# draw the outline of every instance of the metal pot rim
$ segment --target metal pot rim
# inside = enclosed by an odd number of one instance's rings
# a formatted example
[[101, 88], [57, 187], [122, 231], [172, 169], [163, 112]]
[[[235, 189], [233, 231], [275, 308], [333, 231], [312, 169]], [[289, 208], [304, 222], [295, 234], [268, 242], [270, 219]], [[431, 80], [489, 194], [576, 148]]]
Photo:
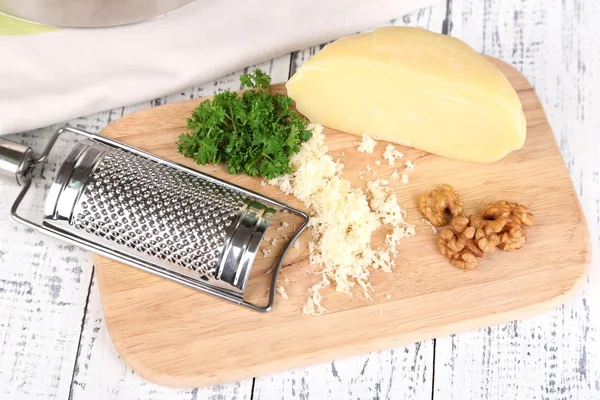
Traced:
[[[102, 7], [93, 5], [101, 0], [89, 0], [83, 4], [78, 0], [72, 0], [68, 2], [57, 0], [44, 1], [36, 0], [5, 0], [0, 3], [0, 14], [26, 22], [44, 26], [64, 28], [104, 28], [135, 24], [163, 17], [188, 5], [197, 0], [153, 0], [153, 7], [140, 8], [136, 1], [126, 0], [106, 2], [102, 2]], [[65, 3], [71, 4], [73, 9], [69, 10]]]

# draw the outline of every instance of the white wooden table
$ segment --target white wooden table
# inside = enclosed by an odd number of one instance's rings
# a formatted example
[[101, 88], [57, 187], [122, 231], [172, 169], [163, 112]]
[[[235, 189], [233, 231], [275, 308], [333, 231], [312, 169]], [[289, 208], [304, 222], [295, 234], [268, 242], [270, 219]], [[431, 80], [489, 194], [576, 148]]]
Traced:
[[[598, 348], [598, 287], [589, 281], [580, 293], [564, 306], [538, 317], [346, 359], [221, 386], [188, 390], [169, 389], [146, 383], [123, 364], [113, 348], [105, 328], [90, 254], [22, 227], [9, 219], [9, 208], [19, 188], [0, 181], [0, 358], [0, 399], [288, 399], [577, 399], [600, 399], [600, 352]], [[518, 68], [534, 84], [548, 115], [588, 219], [595, 253], [600, 249], [599, 231], [600, 207], [600, 2], [593, 0], [449, 0], [444, 4], [389, 22], [398, 25], [415, 25], [457, 36], [481, 52], [501, 58]], [[68, 123], [96, 133], [110, 122], [136, 110], [238, 87], [238, 73], [196, 88], [145, 103], [79, 118]], [[281, 82], [318, 48], [286, 55], [259, 66], [268, 70], [274, 82]], [[40, 149], [55, 126], [12, 136], [17, 140]], [[52, 158], [45, 169], [56, 172], [57, 160]], [[600, 267], [595, 254], [591, 279]], [[39, 206], [25, 205], [25, 211], [39, 211]], [[58, 154], [64, 156], [68, 147], [63, 145]], [[43, 195], [44, 185], [38, 185], [39, 196]]]

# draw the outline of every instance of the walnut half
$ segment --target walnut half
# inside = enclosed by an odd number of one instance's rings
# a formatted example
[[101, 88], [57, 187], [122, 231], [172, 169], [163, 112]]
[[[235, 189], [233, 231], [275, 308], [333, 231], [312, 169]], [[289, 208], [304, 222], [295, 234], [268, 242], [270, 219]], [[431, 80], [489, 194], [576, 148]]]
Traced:
[[503, 200], [489, 204], [484, 208], [482, 213], [484, 218], [489, 226], [493, 226], [495, 231], [498, 235], [498, 242], [497, 247], [505, 251], [513, 251], [523, 248], [527, 242], [527, 237], [525, 227], [533, 226], [535, 222], [533, 215], [526, 206], [516, 203]]
[[454, 217], [461, 215], [463, 212], [463, 204], [453, 187], [447, 184], [442, 184], [439, 188], [427, 193], [421, 195], [418, 200], [418, 206], [419, 210], [431, 224], [437, 227], [445, 226], [447, 222], [446, 211]]
[[524, 247], [527, 242], [527, 237], [525, 229], [520, 225], [512, 221], [504, 225], [503, 231], [499, 235], [499, 242], [497, 247], [505, 251], [512, 251], [520, 249]]
[[488, 204], [484, 209], [482, 213], [484, 219], [488, 220], [505, 219], [509, 219], [521, 225], [529, 227], [535, 225], [535, 219], [527, 206], [516, 203], [503, 200]]
[[461, 238], [451, 229], [446, 229], [441, 232], [438, 241], [438, 246], [443, 255], [449, 258], [450, 264], [457, 268], [469, 270], [474, 269], [479, 265], [479, 259], [483, 255], [481, 252], [481, 255], [473, 253], [473, 248], [467, 245], [468, 241]]

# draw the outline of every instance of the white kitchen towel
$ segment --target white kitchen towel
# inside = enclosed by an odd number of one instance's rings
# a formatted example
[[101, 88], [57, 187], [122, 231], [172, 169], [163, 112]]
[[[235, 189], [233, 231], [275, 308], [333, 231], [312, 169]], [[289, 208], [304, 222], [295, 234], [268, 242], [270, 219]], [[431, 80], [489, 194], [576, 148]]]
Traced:
[[39, 128], [89, 114], [156, 98], [210, 81], [240, 69], [295, 51], [374, 27], [389, 20], [440, 2], [436, 0], [276, 0], [250, 1], [227, 0], [199, 0], [164, 17], [141, 23], [113, 28], [93, 29], [64, 29], [28, 35], [0, 36], [0, 135]]

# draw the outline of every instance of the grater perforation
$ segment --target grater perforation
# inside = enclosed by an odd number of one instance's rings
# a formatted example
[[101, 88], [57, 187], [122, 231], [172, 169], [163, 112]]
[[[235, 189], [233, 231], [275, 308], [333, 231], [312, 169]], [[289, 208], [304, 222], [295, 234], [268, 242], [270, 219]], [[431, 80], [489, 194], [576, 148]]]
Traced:
[[[273, 304], [277, 273], [289, 248], [308, 224], [308, 215], [275, 200], [115, 141], [68, 127], [56, 132], [41, 157], [34, 158], [30, 149], [0, 139], [0, 172], [14, 172], [17, 182], [24, 186], [12, 209], [12, 216], [19, 222], [92, 251], [157, 275], [258, 311], [269, 311]], [[293, 213], [303, 218], [304, 222], [290, 239], [277, 259], [269, 290], [268, 304], [264, 307], [244, 300], [244, 292], [256, 253], [273, 216], [280, 210]], [[43, 161], [59, 135], [66, 131], [86, 137], [67, 156], [56, 175], [46, 197], [42, 224], [37, 224], [20, 216], [16, 211], [31, 184], [31, 175], [35, 166]]]

